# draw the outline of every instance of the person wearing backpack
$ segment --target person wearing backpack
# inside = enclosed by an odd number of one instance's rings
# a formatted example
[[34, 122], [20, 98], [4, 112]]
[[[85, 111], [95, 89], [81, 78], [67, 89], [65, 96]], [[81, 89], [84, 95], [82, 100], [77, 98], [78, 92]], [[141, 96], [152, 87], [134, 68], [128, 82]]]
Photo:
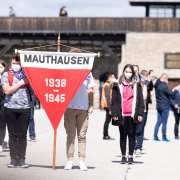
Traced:
[[26, 148], [27, 146], [27, 133], [30, 117], [31, 112], [30, 105], [30, 92], [28, 89], [28, 79], [27, 79], [25, 74], [21, 67], [20, 56], [19, 54], [12, 54], [10, 61], [11, 66], [9, 69], [9, 71], [3, 74], [1, 83], [5, 96], [4, 104], [5, 118], [7, 123], [9, 134], [9, 144], [11, 161], [8, 165], [8, 167], [13, 168], [17, 166], [24, 168], [30, 167], [25, 163]]

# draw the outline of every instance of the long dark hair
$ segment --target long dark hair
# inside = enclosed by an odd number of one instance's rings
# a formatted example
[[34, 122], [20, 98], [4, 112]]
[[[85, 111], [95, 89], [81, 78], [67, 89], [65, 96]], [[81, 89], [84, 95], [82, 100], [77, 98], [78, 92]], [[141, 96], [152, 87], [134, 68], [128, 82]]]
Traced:
[[9, 71], [8, 70], [7, 64], [2, 60], [0, 60], [0, 64], [4, 67], [4, 72], [2, 74], [5, 72]]
[[122, 75], [119, 80], [119, 84], [122, 84], [122, 81], [125, 81], [125, 77], [124, 73], [126, 68], [130, 68], [132, 71], [132, 76], [130, 80], [131, 80], [132, 84], [133, 87], [135, 83], [135, 74], [133, 66], [131, 64], [127, 64], [127, 66], [126, 64], [123, 70]]

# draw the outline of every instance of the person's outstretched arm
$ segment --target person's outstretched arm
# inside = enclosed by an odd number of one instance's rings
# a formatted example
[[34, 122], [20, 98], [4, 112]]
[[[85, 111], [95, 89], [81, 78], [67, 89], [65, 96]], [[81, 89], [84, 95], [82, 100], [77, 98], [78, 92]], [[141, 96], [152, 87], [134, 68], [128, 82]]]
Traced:
[[174, 91], [167, 89], [169, 88], [165, 85], [164, 84], [162, 90], [166, 95], [173, 96], [177, 93], [177, 92], [176, 88]]

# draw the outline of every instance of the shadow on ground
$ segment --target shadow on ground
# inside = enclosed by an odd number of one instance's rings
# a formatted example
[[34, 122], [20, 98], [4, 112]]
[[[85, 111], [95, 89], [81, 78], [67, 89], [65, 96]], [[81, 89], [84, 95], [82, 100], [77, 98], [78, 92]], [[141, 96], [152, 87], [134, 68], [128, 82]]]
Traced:
[[[29, 164], [30, 167], [36, 167], [43, 168], [47, 168], [52, 169], [52, 166], [41, 165], [37, 165]], [[56, 169], [64, 169], [64, 166], [56, 166]], [[73, 166], [73, 169], [79, 169], [79, 166]], [[97, 167], [89, 167], [87, 166], [88, 169], [94, 169]]]
[[9, 152], [9, 150], [3, 150], [3, 152]]
[[[134, 161], [135, 164], [145, 164], [142, 162], [138, 161]], [[111, 161], [114, 163], [120, 163], [122, 161]]]
[[0, 157], [8, 157], [5, 155], [0, 155]]

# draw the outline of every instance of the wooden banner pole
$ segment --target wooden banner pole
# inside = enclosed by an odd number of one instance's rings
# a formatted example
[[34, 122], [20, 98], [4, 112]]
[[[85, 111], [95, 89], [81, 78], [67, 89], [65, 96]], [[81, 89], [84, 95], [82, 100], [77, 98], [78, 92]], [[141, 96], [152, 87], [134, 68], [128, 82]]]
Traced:
[[57, 52], [60, 52], [60, 32], [58, 36], [58, 41]]
[[[54, 140], [53, 153], [53, 170], [55, 170], [55, 166], [56, 156], [56, 142], [57, 136], [57, 132], [58, 131], [54, 132]], [[57, 52], [60, 52], [60, 34], [59, 32], [58, 39]]]
[[55, 170], [55, 166], [56, 154], [56, 142], [57, 132], [54, 132], [54, 141], [53, 154], [53, 170]]

